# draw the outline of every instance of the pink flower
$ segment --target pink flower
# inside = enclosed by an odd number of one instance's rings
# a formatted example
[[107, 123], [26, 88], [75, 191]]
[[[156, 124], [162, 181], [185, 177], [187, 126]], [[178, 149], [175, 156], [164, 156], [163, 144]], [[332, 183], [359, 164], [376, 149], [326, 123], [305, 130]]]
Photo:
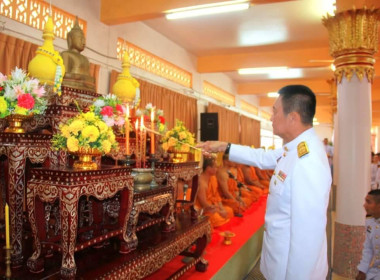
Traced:
[[100, 113], [102, 116], [106, 116], [111, 117], [113, 114], [113, 108], [110, 106], [104, 106], [101, 111]]
[[14, 91], [16, 94], [16, 96], [23, 95], [25, 94], [25, 91], [20, 87], [22, 86], [18, 85], [13, 87]]
[[40, 87], [34, 88], [32, 93], [36, 94], [38, 96], [36, 97], [40, 97], [44, 96], [45, 92], [46, 92], [44, 87], [42, 86]]
[[119, 117], [119, 119], [118, 117], [115, 121], [115, 125], [120, 126], [124, 125], [125, 121], [124, 118]]
[[120, 112], [122, 115], [124, 112], [123, 107], [119, 104], [117, 104], [116, 107], [116, 111]]
[[27, 93], [28, 94], [22, 94], [17, 97], [18, 101], [17, 105], [20, 107], [27, 109], [31, 109], [33, 108], [35, 103], [34, 99], [31, 94]]
[[115, 123], [113, 118], [109, 118], [106, 116], [104, 117], [103, 118], [103, 119], [107, 126], [110, 127], [114, 126], [114, 122]]

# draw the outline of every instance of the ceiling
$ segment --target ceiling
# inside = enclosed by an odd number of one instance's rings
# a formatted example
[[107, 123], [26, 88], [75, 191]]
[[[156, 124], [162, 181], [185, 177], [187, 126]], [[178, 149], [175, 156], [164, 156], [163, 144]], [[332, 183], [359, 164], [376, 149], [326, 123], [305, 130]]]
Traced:
[[[332, 123], [332, 111], [330, 95], [330, 87], [327, 81], [333, 78], [333, 73], [329, 66], [332, 62], [328, 47], [328, 33], [321, 20], [326, 13], [326, 6], [329, 0], [251, 0], [251, 5], [248, 10], [216, 15], [168, 21], [162, 12], [171, 9], [216, 2], [223, 2], [227, 0], [133, 0], [101, 0], [101, 21], [107, 24], [112, 25], [136, 21], [142, 21], [150, 27], [184, 48], [197, 57], [197, 72], [202, 73], [223, 73], [229, 76], [235, 83], [239, 95], [255, 95], [259, 98], [260, 106], [271, 107], [275, 99], [266, 97], [267, 92], [275, 92], [284, 85], [293, 84], [306, 84], [317, 94], [317, 110], [316, 117], [320, 123]], [[292, 78], [272, 77], [266, 74], [242, 76], [236, 72], [241, 68], [266, 67], [278, 67], [285, 66], [291, 68]], [[380, 63], [378, 58], [375, 67], [376, 76], [372, 87], [373, 121], [373, 126], [380, 126]], [[380, 8], [380, 0], [337, 0], [337, 8], [341, 7], [348, 9], [354, 4], [358, 7], [364, 4]]]

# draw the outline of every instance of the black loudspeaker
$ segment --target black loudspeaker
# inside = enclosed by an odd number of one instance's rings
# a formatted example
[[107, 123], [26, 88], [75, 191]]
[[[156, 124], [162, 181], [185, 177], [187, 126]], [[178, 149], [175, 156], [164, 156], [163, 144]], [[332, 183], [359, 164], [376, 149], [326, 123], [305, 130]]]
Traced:
[[218, 130], [219, 132], [218, 125], [218, 113], [201, 113], [201, 141], [216, 140], [218, 140]]

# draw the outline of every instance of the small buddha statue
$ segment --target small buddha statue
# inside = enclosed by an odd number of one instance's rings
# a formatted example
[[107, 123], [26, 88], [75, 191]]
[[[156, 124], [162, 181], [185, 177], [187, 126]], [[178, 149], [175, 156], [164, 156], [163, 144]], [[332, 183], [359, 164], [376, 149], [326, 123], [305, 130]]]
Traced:
[[82, 89], [91, 91], [95, 91], [95, 78], [90, 75], [90, 64], [88, 59], [80, 53], [84, 50], [86, 41], [83, 31], [80, 27], [78, 23], [78, 18], [76, 18], [75, 23], [73, 27], [67, 35], [68, 50], [61, 53], [66, 70], [66, 74], [63, 78], [62, 85], [78, 89]]

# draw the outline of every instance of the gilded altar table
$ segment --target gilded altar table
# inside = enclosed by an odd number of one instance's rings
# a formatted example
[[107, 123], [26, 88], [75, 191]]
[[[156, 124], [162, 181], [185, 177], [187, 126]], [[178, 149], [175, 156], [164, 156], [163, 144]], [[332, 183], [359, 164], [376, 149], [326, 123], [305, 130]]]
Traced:
[[26, 159], [29, 159], [33, 163], [43, 163], [48, 158], [53, 159], [56, 155], [51, 152], [50, 147], [50, 143], [51, 135], [33, 134], [24, 134], [0, 133], [0, 155], [6, 155], [8, 159], [8, 174], [9, 178], [6, 188], [10, 213], [10, 227], [12, 256], [12, 266], [16, 267], [22, 264], [23, 258], [22, 241], [23, 223], [22, 219], [23, 213], [25, 182], [25, 177]]
[[[82, 171], [69, 168], [31, 169], [31, 178], [28, 182], [27, 187], [27, 203], [29, 218], [34, 239], [34, 246], [35, 250], [32, 256], [28, 260], [27, 264], [29, 269], [34, 272], [38, 272], [44, 270], [44, 261], [41, 255], [42, 247], [42, 243], [51, 244], [51, 240], [46, 240], [46, 229], [41, 217], [44, 217], [44, 211], [42, 206], [42, 202], [51, 203], [58, 199], [59, 201], [60, 227], [60, 246], [58, 246], [58, 250], [62, 252], [62, 263], [60, 271], [62, 278], [69, 279], [74, 279], [76, 272], [76, 265], [74, 257], [74, 252], [81, 250], [115, 236], [119, 236], [123, 240], [127, 241], [127, 222], [132, 208], [133, 196], [133, 179], [130, 174], [130, 168], [124, 167], [103, 166], [99, 169]], [[81, 242], [77, 242], [78, 218], [78, 204], [80, 197], [94, 197], [99, 200], [104, 200], [114, 196], [120, 191], [120, 208], [117, 227], [110, 231], [86, 241]], [[51, 249], [57, 249], [56, 246], [51, 245]]]

